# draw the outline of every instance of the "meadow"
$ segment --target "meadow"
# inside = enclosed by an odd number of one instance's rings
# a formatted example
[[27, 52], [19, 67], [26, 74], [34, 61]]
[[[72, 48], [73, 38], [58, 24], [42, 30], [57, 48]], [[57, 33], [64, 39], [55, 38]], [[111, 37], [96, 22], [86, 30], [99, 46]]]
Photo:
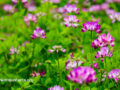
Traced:
[[0, 90], [119, 90], [120, 88], [120, 41], [120, 0], [0, 0]]

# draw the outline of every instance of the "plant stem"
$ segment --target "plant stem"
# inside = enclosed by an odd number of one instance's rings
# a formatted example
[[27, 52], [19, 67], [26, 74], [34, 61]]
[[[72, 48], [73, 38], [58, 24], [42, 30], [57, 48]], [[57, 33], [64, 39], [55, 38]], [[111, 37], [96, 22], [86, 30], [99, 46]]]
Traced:
[[[92, 45], [91, 47], [91, 62], [93, 66], [92, 54], [93, 52], [92, 49]], [[92, 34], [92, 30], [91, 32], [91, 45], [92, 43], [93, 35]]]

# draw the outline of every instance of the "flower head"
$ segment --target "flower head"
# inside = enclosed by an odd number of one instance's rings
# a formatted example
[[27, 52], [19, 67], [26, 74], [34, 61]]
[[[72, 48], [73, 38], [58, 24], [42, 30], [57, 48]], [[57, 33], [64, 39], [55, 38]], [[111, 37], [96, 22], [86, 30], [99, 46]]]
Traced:
[[53, 49], [49, 49], [48, 52], [53, 53], [54, 51], [58, 53], [60, 51], [65, 53], [66, 51], [67, 50], [61, 47], [63, 46], [57, 45], [56, 45], [51, 48]]
[[64, 87], [61, 87], [57, 85], [53, 86], [55, 87], [51, 87], [47, 90], [64, 90]]
[[100, 35], [98, 38], [99, 39], [94, 40], [94, 42], [92, 42], [92, 47], [96, 48], [101, 47], [105, 47], [109, 45], [112, 47], [114, 46], [114, 38], [108, 33], [107, 35], [105, 34]]
[[120, 80], [120, 69], [114, 69], [108, 73], [108, 78], [111, 79], [113, 78], [117, 84], [118, 80]]
[[68, 80], [71, 80], [75, 82], [76, 84], [76, 82], [80, 84], [85, 83], [83, 82], [88, 83], [95, 82], [97, 80], [96, 75], [96, 73], [92, 68], [88, 67], [76, 67], [78, 68], [74, 68], [71, 72], [70, 70], [70, 73], [67, 77]]
[[39, 38], [45, 39], [46, 37], [45, 31], [38, 27], [39, 28], [35, 28], [37, 29], [33, 31], [32, 39]]
[[44, 76], [46, 72], [44, 71], [40, 72], [34, 72], [32, 73], [32, 77], [43, 76]]
[[3, 6], [3, 10], [10, 13], [14, 13], [14, 7], [11, 5], [7, 4]]
[[65, 11], [68, 13], [75, 12], [77, 14], [79, 14], [79, 8], [75, 7], [77, 6], [75, 5], [68, 4], [64, 6]]
[[75, 27], [76, 28], [79, 24], [78, 25], [79, 20], [77, 19], [75, 15], [72, 15], [68, 16], [64, 18], [66, 28], [67, 27]]
[[70, 56], [70, 60], [69, 58], [65, 64], [66, 71], [67, 70], [72, 69], [77, 67], [80, 66], [81, 66], [81, 64], [85, 63], [78, 58], [75, 58], [73, 54], [73, 52]]
[[109, 48], [107, 47], [103, 47], [100, 49], [101, 50], [97, 52], [95, 56], [95, 58], [102, 58], [103, 61], [104, 59], [104, 57], [109, 56], [107, 57], [112, 57], [112, 51], [109, 52]]
[[15, 54], [13, 53], [19, 54], [19, 50], [18, 52], [17, 48], [14, 48], [13, 45], [10, 49], [10, 54], [9, 52], [10, 55]]
[[101, 31], [100, 30], [101, 26], [96, 22], [91, 22], [87, 21], [87, 22], [83, 24], [82, 32], [85, 32], [89, 30], [92, 31], [96, 31], [94, 32], [100, 33]]
[[24, 21], [27, 25], [28, 27], [30, 24], [30, 22], [32, 22], [36, 23], [37, 22], [37, 18], [36, 15], [29, 14], [26, 16], [24, 16]]
[[94, 62], [93, 67], [97, 69], [99, 67], [98, 64], [99, 63], [95, 63]]

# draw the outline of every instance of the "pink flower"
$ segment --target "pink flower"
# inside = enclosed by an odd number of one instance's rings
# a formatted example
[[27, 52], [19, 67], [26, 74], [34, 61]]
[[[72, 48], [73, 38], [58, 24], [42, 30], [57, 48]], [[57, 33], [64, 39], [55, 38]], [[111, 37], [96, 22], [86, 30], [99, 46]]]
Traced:
[[98, 63], [94, 63], [93, 66], [93, 67], [97, 69], [98, 67], [99, 69]]
[[29, 14], [26, 16], [24, 16], [24, 21], [27, 25], [28, 27], [30, 24], [30, 22], [32, 22], [36, 23], [37, 22], [37, 18], [36, 15]]
[[93, 12], [100, 11], [102, 10], [100, 5], [94, 5], [89, 8], [89, 12]]
[[14, 7], [11, 5], [7, 4], [3, 6], [3, 10], [10, 13], [14, 13]]
[[67, 79], [75, 82], [76, 84], [76, 82], [80, 84], [85, 83], [83, 82], [88, 83], [95, 82], [97, 80], [96, 75], [96, 73], [92, 68], [88, 67], [76, 67], [78, 68], [74, 68], [71, 72], [70, 70], [70, 73], [67, 77]]
[[92, 42], [92, 47], [96, 48], [101, 47], [105, 47], [109, 45], [112, 47], [114, 46], [114, 38], [108, 33], [107, 35], [105, 34], [100, 35], [98, 38], [99, 39], [94, 40], [94, 42]]
[[10, 55], [15, 54], [13, 53], [19, 54], [19, 50], [18, 52], [17, 48], [13, 48], [13, 45], [10, 49], [10, 54], [9, 52]]
[[77, 0], [68, 0], [68, 3], [73, 3], [78, 4], [79, 1]]
[[38, 27], [39, 28], [35, 28], [37, 29], [33, 31], [32, 39], [39, 38], [45, 39], [46, 37], [45, 31]]
[[12, 0], [12, 2], [15, 6], [18, 2], [18, 0]]
[[53, 53], [53, 52], [57, 52], [58, 53], [60, 51], [65, 53], [66, 51], [67, 50], [61, 47], [63, 46], [57, 45], [56, 45], [51, 48], [53, 49], [49, 49], [48, 52]]
[[34, 72], [32, 73], [32, 77], [43, 76], [44, 76], [46, 72], [44, 71], [40, 72]]
[[21, 0], [22, 3], [25, 4], [27, 3], [27, 0]]
[[112, 57], [112, 51], [109, 52], [109, 48], [107, 47], [103, 47], [100, 49], [101, 50], [97, 52], [95, 56], [95, 58], [102, 58], [104, 61], [104, 57], [109, 56], [107, 57]]
[[114, 69], [108, 73], [108, 78], [111, 79], [113, 78], [117, 84], [118, 80], [120, 80], [120, 69]]
[[68, 16], [64, 18], [66, 28], [67, 27], [75, 27], [75, 28], [80, 24], [77, 24], [79, 21], [76, 17], [75, 15], [70, 15], [72, 16]]
[[64, 6], [65, 11], [69, 13], [74, 12], [77, 14], [79, 14], [79, 8], [75, 7], [77, 6], [75, 5], [68, 4]]
[[55, 3], [60, 3], [60, 0], [42, 0], [42, 3], [48, 2]]
[[100, 33], [101, 31], [100, 30], [101, 26], [96, 22], [91, 22], [87, 21], [87, 22], [83, 24], [82, 32], [85, 32], [89, 30], [92, 31], [96, 31], [94, 32]]
[[51, 87], [47, 90], [64, 90], [64, 87], [61, 87], [57, 85], [53, 86], [55, 87]]
[[80, 64], [83, 64], [83, 61], [77, 60], [79, 61], [68, 59], [65, 65], [66, 70], [72, 69], [77, 67], [82, 65]]

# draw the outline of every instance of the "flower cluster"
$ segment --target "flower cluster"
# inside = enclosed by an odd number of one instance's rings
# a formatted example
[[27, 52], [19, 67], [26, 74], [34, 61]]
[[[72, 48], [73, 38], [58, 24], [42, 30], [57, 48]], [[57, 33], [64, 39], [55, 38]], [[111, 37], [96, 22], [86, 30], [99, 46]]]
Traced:
[[33, 31], [33, 35], [32, 36], [31, 35], [32, 39], [39, 38], [45, 39], [46, 37], [45, 31], [38, 27], [37, 26], [36, 30]]
[[68, 0], [68, 3], [73, 3], [78, 4], [79, 1], [77, 0]]
[[57, 52], [58, 53], [60, 51], [65, 53], [66, 51], [67, 50], [61, 47], [63, 46], [57, 45], [56, 45], [51, 48], [53, 49], [49, 49], [48, 52], [53, 53], [53, 52]]
[[91, 6], [88, 10], [90, 12], [94, 12], [103, 10], [107, 10], [109, 7], [110, 6], [106, 3], [104, 3], [100, 5], [95, 5]]
[[77, 19], [75, 15], [72, 15], [68, 16], [64, 18], [66, 28], [67, 27], [72, 27], [76, 28], [79, 24], [78, 25], [79, 20]]
[[71, 58], [67, 60], [67, 63], [66, 61], [65, 66], [66, 70], [72, 69], [77, 67], [80, 66], [81, 66], [81, 64], [85, 63], [79, 59], [74, 57], [73, 54], [73, 52], [70, 56]]
[[36, 23], [37, 22], [37, 18], [36, 15], [33, 15], [29, 13], [27, 16], [24, 16], [24, 21], [28, 27], [30, 24], [30, 22], [32, 22]]
[[102, 62], [104, 59], [104, 57], [109, 56], [107, 57], [112, 57], [112, 52], [111, 50], [110, 52], [108, 47], [103, 47], [100, 49], [101, 50], [97, 52], [95, 56], [95, 58], [101, 58]]
[[105, 34], [100, 35], [97, 40], [96, 38], [94, 41], [93, 43], [92, 41], [92, 47], [96, 48], [101, 47], [105, 47], [109, 45], [112, 47], [114, 46], [114, 38], [108, 33], [107, 35]]
[[91, 22], [87, 21], [87, 22], [83, 24], [82, 32], [85, 32], [89, 30], [92, 31], [96, 31], [94, 32], [100, 33], [101, 31], [100, 30], [101, 26], [96, 22]]
[[98, 67], [99, 69], [99, 67], [98, 63], [94, 63], [93, 66], [93, 67], [97, 69]]
[[64, 6], [64, 8], [65, 12], [69, 13], [74, 12], [77, 14], [79, 14], [79, 8], [75, 7], [77, 6], [75, 5], [68, 4]]
[[54, 3], [60, 3], [60, 0], [42, 0], [41, 3], [49, 2]]
[[108, 9], [107, 11], [106, 9], [106, 12], [109, 17], [112, 21], [113, 24], [116, 20], [120, 22], [120, 12], [116, 12], [113, 10]]
[[96, 73], [92, 68], [88, 67], [76, 67], [78, 68], [74, 68], [71, 72], [70, 70], [70, 73], [67, 77], [68, 80], [71, 80], [80, 84], [85, 83], [83, 82], [88, 83], [95, 82], [97, 80], [96, 75]]
[[107, 3], [112, 3], [117, 2], [115, 3], [120, 3], [120, 0], [106, 0]]
[[53, 86], [55, 87], [51, 87], [47, 90], [64, 90], [64, 87], [61, 87], [57, 85]]
[[7, 4], [3, 6], [3, 10], [10, 13], [14, 13], [15, 10], [13, 6], [8, 4]]
[[110, 79], [114, 79], [117, 84], [118, 80], [120, 80], [120, 69], [114, 69], [108, 73], [108, 78]]
[[44, 76], [46, 72], [44, 71], [40, 72], [34, 72], [32, 73], [32, 77], [43, 76]]
[[[28, 1], [26, 0], [21, 0], [22, 4], [23, 2], [24, 7], [26, 7], [28, 3]], [[12, 2], [15, 6], [17, 4], [19, 0], [12, 0]]]
[[13, 45], [10, 49], [10, 53], [9, 54], [11, 55], [17, 53], [15, 54], [19, 54], [19, 50], [16, 50], [18, 49], [13, 47]]

